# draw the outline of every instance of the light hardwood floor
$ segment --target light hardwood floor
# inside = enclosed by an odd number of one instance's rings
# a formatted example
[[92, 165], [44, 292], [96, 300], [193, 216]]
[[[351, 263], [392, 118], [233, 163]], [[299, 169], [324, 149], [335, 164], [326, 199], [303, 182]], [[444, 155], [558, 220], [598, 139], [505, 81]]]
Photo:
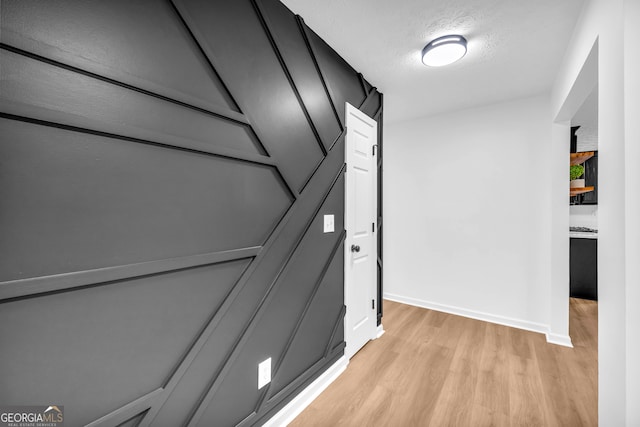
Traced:
[[544, 335], [397, 303], [385, 300], [383, 322], [386, 332], [380, 339], [371, 342], [352, 358], [346, 371], [291, 423], [290, 427], [329, 426], [533, 426], [597, 426], [597, 302], [571, 298], [570, 307], [570, 334], [574, 345], [573, 349], [546, 343]]

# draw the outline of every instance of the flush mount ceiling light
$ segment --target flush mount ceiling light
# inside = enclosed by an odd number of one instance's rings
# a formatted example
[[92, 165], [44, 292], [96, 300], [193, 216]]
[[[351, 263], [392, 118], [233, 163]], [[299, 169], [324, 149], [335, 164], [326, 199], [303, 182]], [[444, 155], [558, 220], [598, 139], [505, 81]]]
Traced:
[[447, 65], [457, 61], [463, 57], [467, 51], [467, 41], [463, 36], [457, 35], [447, 35], [435, 39], [426, 45], [422, 51], [422, 62], [428, 66], [437, 67]]

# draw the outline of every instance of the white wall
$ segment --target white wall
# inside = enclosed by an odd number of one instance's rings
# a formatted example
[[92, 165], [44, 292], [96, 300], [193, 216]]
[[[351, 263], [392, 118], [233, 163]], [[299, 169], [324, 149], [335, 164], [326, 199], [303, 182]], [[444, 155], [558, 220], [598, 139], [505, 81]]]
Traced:
[[570, 151], [570, 122], [552, 124], [551, 162], [549, 170], [550, 179], [548, 190], [550, 197], [548, 208], [551, 220], [549, 255], [548, 260], [551, 272], [548, 284], [549, 300], [548, 310], [549, 322], [549, 341], [561, 344], [570, 344], [569, 331], [569, 275], [570, 245], [567, 235], [570, 224], [570, 209], [568, 201], [569, 183], [567, 178], [568, 162]]
[[[551, 219], [550, 207], [551, 121], [548, 97], [542, 96], [386, 125], [384, 131], [385, 150], [384, 181], [385, 248], [384, 291], [387, 298], [542, 332], [548, 332], [550, 267], [549, 258]], [[568, 252], [568, 185], [566, 167], [569, 150], [568, 127], [564, 163], [566, 187], [563, 191], [566, 222], [564, 229]]]
[[598, 228], [597, 215], [598, 209], [598, 205], [574, 205], [570, 207], [570, 221], [568, 225], [578, 227], [586, 227], [596, 229]]
[[626, 243], [625, 254], [627, 259], [626, 268], [626, 344], [627, 348], [626, 369], [627, 426], [640, 426], [640, 364], [640, 286], [640, 197], [638, 197], [640, 186], [640, 174], [637, 169], [640, 162], [640, 51], [637, 46], [640, 35], [640, 0], [625, 1], [624, 15], [625, 19], [625, 89], [625, 169], [625, 213], [626, 225], [625, 229]]
[[[502, 315], [507, 323], [520, 321], [535, 328], [548, 322], [551, 338], [561, 338], [568, 327], [568, 244], [569, 208], [566, 202], [566, 164], [569, 121], [597, 83], [599, 90], [599, 248], [599, 426], [640, 426], [640, 231], [640, 175], [635, 171], [640, 163], [640, 54], [636, 44], [640, 37], [640, 0], [586, 0], [551, 96], [551, 119], [545, 124], [536, 118], [544, 115], [544, 100], [525, 100], [385, 126], [385, 294], [404, 301], [498, 321]], [[539, 144], [525, 170], [548, 167], [548, 176], [544, 176], [532, 187], [532, 176], [523, 178], [532, 196], [541, 198], [541, 212], [526, 212], [526, 195], [519, 196], [511, 180], [517, 168], [506, 160], [526, 151], [524, 140]], [[529, 109], [533, 120], [524, 120]], [[552, 145], [544, 145], [550, 133]], [[546, 152], [549, 158], [535, 157]]]
[[580, 77], [581, 71], [590, 62], [588, 58], [593, 45], [597, 50], [597, 67], [595, 75], [599, 89], [599, 187], [598, 226], [599, 290], [599, 425], [604, 426], [640, 426], [638, 362], [640, 356], [638, 345], [639, 319], [637, 314], [640, 297], [638, 289], [638, 264], [640, 260], [638, 221], [640, 217], [640, 205], [637, 195], [638, 178], [628, 171], [629, 166], [639, 162], [638, 138], [639, 134], [638, 81], [640, 74], [638, 64], [637, 41], [640, 36], [637, 28], [640, 23], [638, 0], [588, 0], [579, 19], [552, 94], [552, 110], [557, 120], [563, 121], [576, 111], [575, 105], [585, 93]]

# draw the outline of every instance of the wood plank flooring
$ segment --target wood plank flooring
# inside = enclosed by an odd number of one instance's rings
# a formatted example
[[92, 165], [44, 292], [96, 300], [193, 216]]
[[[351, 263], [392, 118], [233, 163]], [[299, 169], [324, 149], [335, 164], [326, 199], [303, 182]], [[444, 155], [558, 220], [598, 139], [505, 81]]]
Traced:
[[574, 345], [573, 349], [547, 343], [543, 335], [439, 312], [386, 301], [383, 322], [386, 332], [380, 339], [371, 342], [352, 358], [346, 371], [291, 423], [290, 427], [333, 426], [563, 426], [597, 426], [597, 302], [570, 299], [570, 334]]

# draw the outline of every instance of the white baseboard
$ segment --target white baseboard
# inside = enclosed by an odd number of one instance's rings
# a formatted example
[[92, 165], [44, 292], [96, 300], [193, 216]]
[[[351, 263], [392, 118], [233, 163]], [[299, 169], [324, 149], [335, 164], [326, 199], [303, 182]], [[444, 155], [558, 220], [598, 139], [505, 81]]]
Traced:
[[546, 335], [547, 342], [558, 345], [573, 348], [572, 342], [570, 336], [568, 335], [554, 334], [556, 333], [547, 332]]
[[377, 339], [384, 335], [385, 331], [382, 324], [381, 324], [377, 326], [377, 333], [375, 338]]
[[516, 319], [462, 308], [435, 303], [414, 298], [397, 295], [396, 294], [384, 293], [384, 298], [394, 301], [419, 307], [461, 316], [520, 329], [545, 334], [548, 343], [572, 347], [570, 336], [550, 333], [548, 325]]
[[349, 362], [344, 355], [300, 393], [262, 426], [267, 427], [280, 427], [288, 425], [292, 421], [308, 406], [334, 381], [344, 372]]

